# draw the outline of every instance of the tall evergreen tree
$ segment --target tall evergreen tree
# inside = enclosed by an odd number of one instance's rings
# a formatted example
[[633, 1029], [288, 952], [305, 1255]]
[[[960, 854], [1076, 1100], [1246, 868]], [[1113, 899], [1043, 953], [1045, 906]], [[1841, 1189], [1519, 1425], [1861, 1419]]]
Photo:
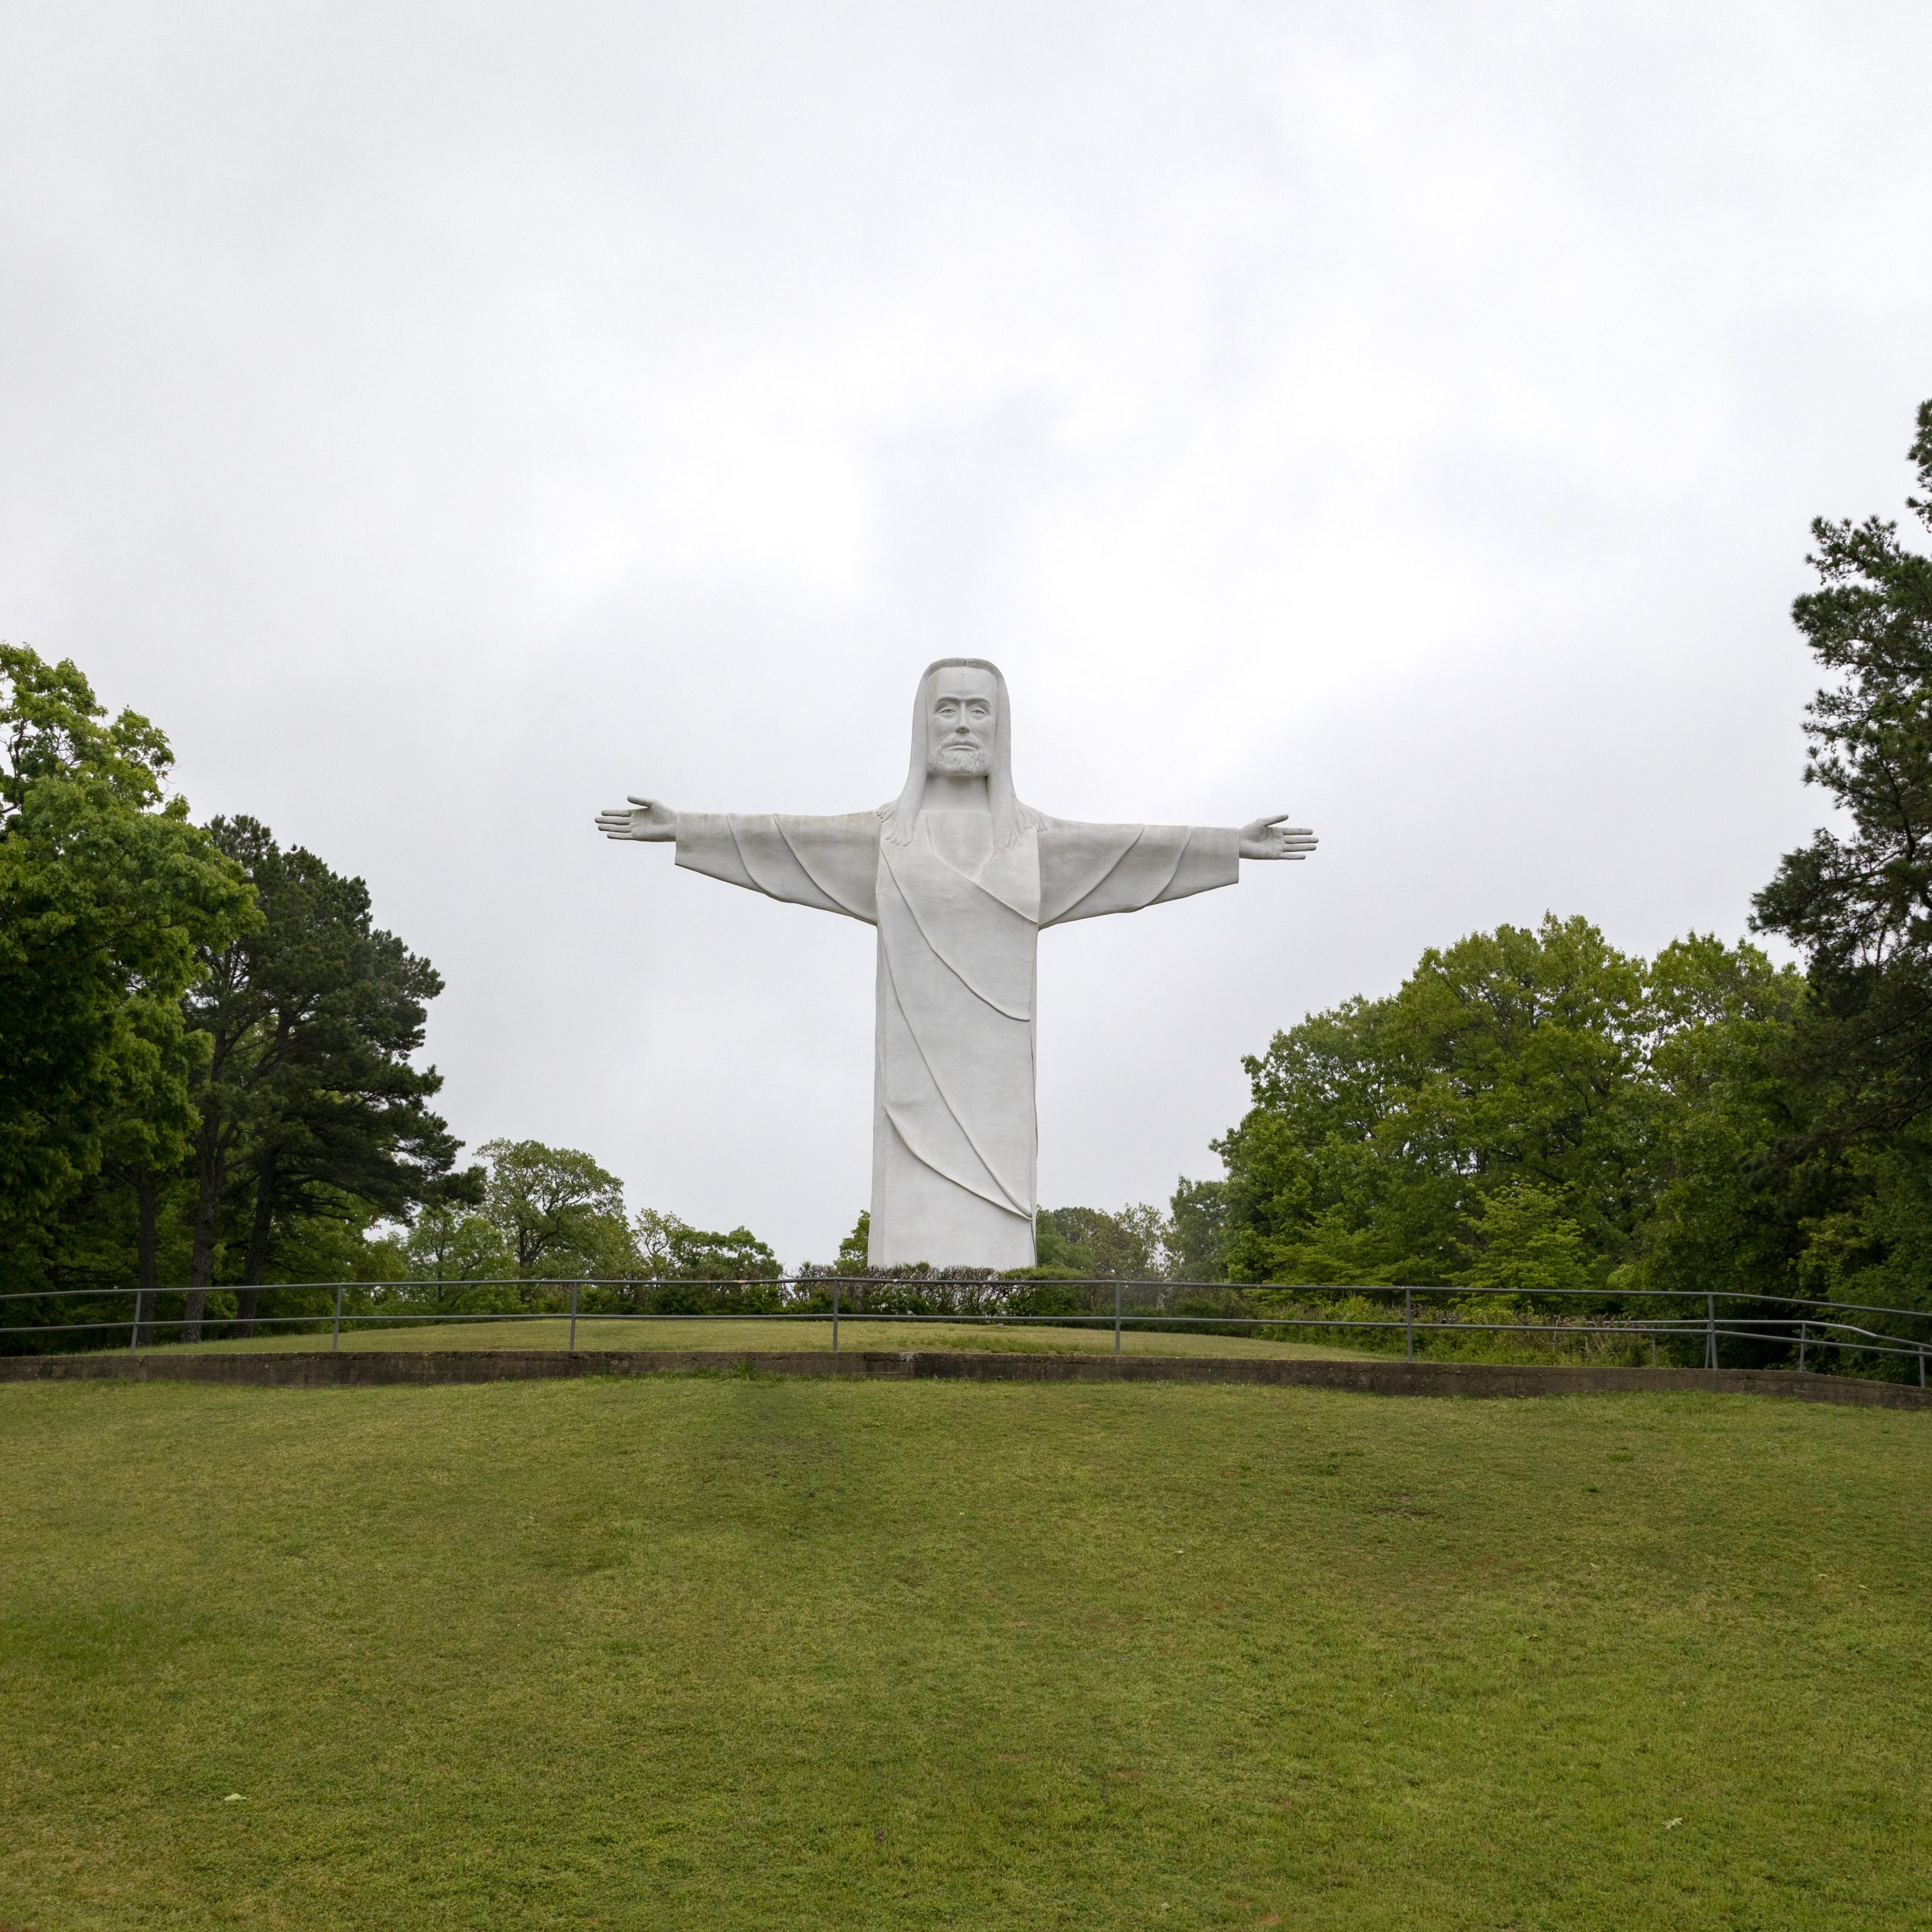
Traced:
[[400, 1216], [447, 1181], [459, 1144], [426, 1103], [442, 1084], [438, 1072], [411, 1063], [423, 1040], [426, 1004], [442, 987], [433, 967], [373, 924], [368, 889], [299, 846], [284, 851], [259, 821], [240, 817], [213, 821], [211, 833], [254, 886], [264, 915], [260, 928], [208, 955], [205, 977], [188, 1001], [190, 1022], [209, 1041], [193, 1160], [196, 1193], [186, 1337], [194, 1339], [211, 1281], [223, 1209], [238, 1210], [242, 1257], [238, 1313], [247, 1332], [278, 1227], [301, 1216], [348, 1210]]
[[[1806, 782], [1822, 787], [1850, 820], [1850, 835], [1821, 828], [1806, 847], [1788, 855], [1755, 902], [1757, 925], [1789, 938], [1804, 954], [1820, 1016], [1819, 1058], [1838, 1069], [1835, 1131], [1891, 1131], [1917, 1121], [1932, 1109], [1932, 558], [1906, 548], [1894, 523], [1873, 517], [1862, 522], [1817, 521], [1812, 528], [1822, 587], [1795, 600], [1793, 618], [1822, 666], [1838, 680], [1818, 693], [1807, 711]], [[1932, 400], [1921, 406], [1912, 454], [1925, 496], [1907, 500], [1921, 522], [1932, 529]]]
[[[1807, 1195], [1812, 1238], [1803, 1264], [1816, 1280], [1838, 1284], [1875, 1269], [1884, 1278], [1870, 1293], [1924, 1297], [1932, 1283], [1932, 558], [1901, 543], [1897, 524], [1872, 516], [1860, 523], [1819, 520], [1812, 526], [1820, 587], [1796, 599], [1793, 619], [1832, 683], [1820, 691], [1807, 712], [1807, 782], [1821, 786], [1850, 822], [1845, 831], [1820, 829], [1807, 846], [1788, 855], [1755, 902], [1756, 925], [1789, 938], [1804, 954], [1811, 995], [1784, 1069], [1807, 1101], [1785, 1148], [1795, 1186]], [[1906, 501], [1921, 525], [1932, 529], [1932, 401], [1920, 405], [1911, 451], [1921, 494]]]

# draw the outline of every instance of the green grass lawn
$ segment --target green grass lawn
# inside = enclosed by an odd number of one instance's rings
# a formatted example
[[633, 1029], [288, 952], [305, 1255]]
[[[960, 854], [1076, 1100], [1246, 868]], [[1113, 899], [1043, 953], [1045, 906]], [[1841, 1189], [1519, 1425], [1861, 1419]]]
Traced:
[[[657, 1318], [630, 1321], [584, 1317], [576, 1325], [579, 1351], [648, 1349], [758, 1352], [829, 1350], [832, 1340], [830, 1320]], [[984, 1352], [1112, 1352], [1112, 1331], [1036, 1323], [1009, 1325], [847, 1318], [839, 1322], [839, 1347], [848, 1351], [949, 1349]], [[570, 1339], [568, 1320], [543, 1318], [344, 1327], [340, 1345], [344, 1349], [563, 1349]], [[1123, 1353], [1169, 1355], [1314, 1357], [1340, 1359], [1375, 1359], [1364, 1352], [1331, 1346], [1253, 1339], [1232, 1330], [1169, 1333], [1126, 1326], [1121, 1337]], [[269, 1330], [254, 1338], [162, 1346], [170, 1352], [183, 1347], [198, 1352], [328, 1348], [328, 1334]]]
[[0, 1921], [53, 1932], [95, 1928], [509, 1928], [1236, 1927], [1887, 1932], [1932, 1923], [1932, 1417], [1752, 1398], [1660, 1394], [1479, 1402], [1247, 1387], [765, 1380], [726, 1375], [306, 1391], [111, 1382], [0, 1386]]

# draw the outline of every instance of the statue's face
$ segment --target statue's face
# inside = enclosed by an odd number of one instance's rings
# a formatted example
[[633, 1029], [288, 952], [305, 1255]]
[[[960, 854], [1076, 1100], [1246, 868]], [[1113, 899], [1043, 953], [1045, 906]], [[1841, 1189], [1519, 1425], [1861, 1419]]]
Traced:
[[985, 777], [991, 771], [995, 721], [996, 683], [992, 673], [971, 667], [950, 666], [937, 674], [927, 721], [928, 770], [934, 776]]

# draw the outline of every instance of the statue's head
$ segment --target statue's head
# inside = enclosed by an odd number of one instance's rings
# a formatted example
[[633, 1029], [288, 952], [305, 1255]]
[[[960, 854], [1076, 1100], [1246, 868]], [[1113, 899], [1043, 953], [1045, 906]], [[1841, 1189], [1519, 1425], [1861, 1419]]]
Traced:
[[984, 777], [996, 844], [1004, 848], [1039, 822], [1039, 815], [1017, 800], [1011, 777], [1011, 710], [1005, 682], [997, 667], [982, 659], [948, 658], [929, 665], [920, 681], [913, 714], [910, 764], [906, 785], [898, 799], [880, 810], [889, 822], [884, 836], [897, 844], [909, 844], [914, 835], [928, 776]]
[[926, 769], [929, 776], [987, 777], [992, 770], [1000, 697], [1000, 676], [989, 667], [957, 663], [935, 666], [921, 686], [925, 726]]

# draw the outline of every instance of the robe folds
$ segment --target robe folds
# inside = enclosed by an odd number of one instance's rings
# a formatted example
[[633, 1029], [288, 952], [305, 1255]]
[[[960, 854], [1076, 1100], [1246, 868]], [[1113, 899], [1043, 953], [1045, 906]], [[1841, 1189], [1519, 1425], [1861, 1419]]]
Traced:
[[870, 811], [834, 817], [679, 814], [677, 863], [781, 900], [859, 919], [878, 928], [873, 1165], [869, 1260], [875, 1267], [924, 1262], [1008, 1269], [1033, 1263], [1037, 1137], [1035, 1093], [1035, 968], [1039, 930], [1072, 920], [1131, 911], [1236, 882], [1238, 834], [1231, 829], [1085, 823], [1045, 818], [1002, 851], [993, 850], [990, 817], [972, 812], [921, 811], [909, 844], [883, 838], [887, 821]]

